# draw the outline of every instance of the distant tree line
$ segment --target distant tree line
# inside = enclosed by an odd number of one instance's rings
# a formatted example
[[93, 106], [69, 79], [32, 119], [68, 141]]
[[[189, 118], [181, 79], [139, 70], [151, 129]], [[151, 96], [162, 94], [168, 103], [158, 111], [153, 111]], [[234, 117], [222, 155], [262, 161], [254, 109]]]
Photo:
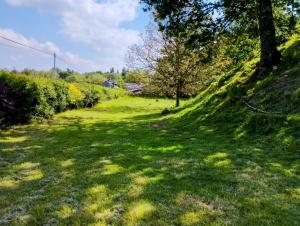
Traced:
[[99, 85], [101, 85], [110, 79], [117, 83], [119, 87], [123, 88], [125, 83], [129, 83], [146, 84], [148, 83], [149, 77], [146, 71], [138, 69], [130, 70], [124, 67], [120, 72], [112, 67], [108, 72], [96, 71], [94, 72], [80, 73], [70, 69], [62, 70], [57, 68], [55, 72], [53, 70], [47, 71], [39, 71], [32, 69], [25, 69], [21, 71], [13, 70], [9, 72], [16, 73], [20, 73], [27, 76], [32, 77], [48, 78], [55, 79], [59, 79], [64, 80], [68, 82], [81, 83], [89, 83]]

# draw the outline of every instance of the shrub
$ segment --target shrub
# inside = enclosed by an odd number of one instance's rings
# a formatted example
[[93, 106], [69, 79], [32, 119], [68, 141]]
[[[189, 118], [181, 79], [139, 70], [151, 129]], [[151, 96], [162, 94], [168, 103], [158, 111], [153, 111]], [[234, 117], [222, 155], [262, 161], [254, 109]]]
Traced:
[[70, 107], [69, 98], [70, 95], [69, 90], [69, 85], [66, 83], [59, 81], [54, 81], [53, 84], [56, 95], [55, 105], [54, 106], [55, 112], [61, 112], [66, 110]]
[[1, 127], [19, 123], [25, 123], [34, 118], [51, 118], [56, 113], [71, 109], [83, 107], [91, 107], [103, 99], [109, 99], [116, 98], [125, 93], [119, 90], [107, 90], [97, 85], [82, 83], [69, 83], [65, 81], [36, 76], [32, 77], [26, 75], [9, 73], [10, 72], [0, 71], [0, 123]]
[[36, 95], [35, 93], [37, 100], [38, 100], [36, 105], [32, 106], [34, 108], [32, 112], [32, 118], [51, 118], [55, 113], [55, 108], [57, 100], [57, 94], [54, 85], [51, 81], [52, 80], [44, 79], [30, 79], [30, 78], [27, 80], [34, 82], [36, 86]]
[[97, 89], [98, 86], [97, 86], [90, 84], [80, 84], [80, 87], [78, 83], [78, 86], [83, 94], [84, 96], [83, 100], [82, 101], [82, 107], [91, 107], [100, 101], [100, 93]]
[[77, 86], [73, 84], [69, 84], [68, 88], [69, 92], [69, 97], [68, 101], [70, 106], [70, 108], [77, 108], [81, 107], [81, 104], [83, 100], [84, 96], [84, 95]]
[[0, 94], [1, 92], [0, 107], [1, 126], [8, 124], [24, 123], [28, 121], [31, 117], [32, 111], [34, 106], [36, 106], [38, 101], [37, 96], [37, 88], [36, 84], [30, 81], [24, 77], [8, 73], [9, 72], [0, 72]]

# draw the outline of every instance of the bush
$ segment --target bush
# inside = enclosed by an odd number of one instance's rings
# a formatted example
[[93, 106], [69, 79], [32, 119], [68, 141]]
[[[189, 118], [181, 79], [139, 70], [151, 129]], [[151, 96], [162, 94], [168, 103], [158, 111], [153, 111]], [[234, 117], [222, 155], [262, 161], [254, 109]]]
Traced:
[[112, 99], [124, 94], [124, 92], [117, 90], [107, 90], [97, 85], [82, 83], [70, 83], [60, 80], [38, 77], [31, 77], [26, 75], [9, 73], [1, 70], [0, 75], [0, 127], [20, 123], [25, 123], [29, 121], [33, 118], [51, 118], [56, 113], [71, 109], [83, 107], [91, 107], [103, 99]]
[[28, 121], [31, 117], [32, 112], [33, 110], [33, 106], [36, 106], [38, 102], [37, 93], [37, 85], [26, 78], [25, 77], [12, 74], [10, 74], [7, 72], [0, 72], [0, 105], [0, 126], [8, 124], [24, 123]]
[[78, 82], [77, 86], [80, 90], [84, 97], [83, 97], [81, 105], [83, 106], [81, 107], [91, 107], [100, 101], [101, 97], [101, 92], [98, 91], [99, 87], [91, 84], [80, 84], [80, 86]]
[[68, 88], [69, 96], [69, 100], [68, 98], [69, 105], [71, 109], [76, 108], [82, 107], [80, 103], [82, 103], [84, 96], [84, 95], [78, 87], [74, 84], [69, 84]]

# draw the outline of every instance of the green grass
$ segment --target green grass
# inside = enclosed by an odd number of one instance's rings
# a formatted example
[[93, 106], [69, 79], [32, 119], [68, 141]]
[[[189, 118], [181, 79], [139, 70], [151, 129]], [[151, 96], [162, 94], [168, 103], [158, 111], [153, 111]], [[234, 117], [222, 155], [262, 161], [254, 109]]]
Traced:
[[251, 135], [238, 140], [230, 133], [226, 133], [226, 123], [221, 124], [224, 128], [202, 124], [191, 121], [182, 122], [178, 124], [173, 120], [161, 117], [160, 113], [164, 108], [173, 106], [174, 101], [126, 97], [116, 100], [104, 102], [91, 109], [69, 111], [56, 116], [53, 121], [14, 127], [0, 135], [0, 225], [182, 225], [300, 225], [300, 166], [299, 153], [270, 144], [268, 137], [253, 140]]
[[[259, 55], [249, 60], [231, 68], [232, 69], [223, 74], [206, 89], [201, 92], [196, 98], [192, 100], [185, 106], [180, 109], [174, 109], [172, 117], [175, 123], [196, 129], [200, 126], [206, 126], [223, 133], [231, 134], [231, 138], [235, 140], [253, 139], [253, 136], [259, 139], [265, 139], [267, 136], [271, 146], [279, 147], [283, 150], [292, 150], [299, 153], [300, 147], [300, 63], [300, 33], [296, 33], [291, 37], [289, 41], [280, 47], [282, 54], [282, 63], [261, 76], [257, 76], [257, 64], [259, 61]], [[254, 108], [259, 109], [260, 112], [252, 110]]]

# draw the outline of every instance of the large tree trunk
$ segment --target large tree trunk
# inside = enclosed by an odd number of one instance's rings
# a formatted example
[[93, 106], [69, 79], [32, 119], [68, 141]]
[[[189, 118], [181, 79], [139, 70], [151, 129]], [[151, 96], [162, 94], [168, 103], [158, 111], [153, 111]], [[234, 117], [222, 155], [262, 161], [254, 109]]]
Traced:
[[258, 21], [260, 37], [261, 45], [261, 66], [266, 67], [270, 67], [279, 63], [280, 61], [281, 55], [279, 51], [277, 50], [277, 46], [275, 30], [274, 20], [272, 8], [272, 1], [270, 0], [256, 0], [257, 2]]

